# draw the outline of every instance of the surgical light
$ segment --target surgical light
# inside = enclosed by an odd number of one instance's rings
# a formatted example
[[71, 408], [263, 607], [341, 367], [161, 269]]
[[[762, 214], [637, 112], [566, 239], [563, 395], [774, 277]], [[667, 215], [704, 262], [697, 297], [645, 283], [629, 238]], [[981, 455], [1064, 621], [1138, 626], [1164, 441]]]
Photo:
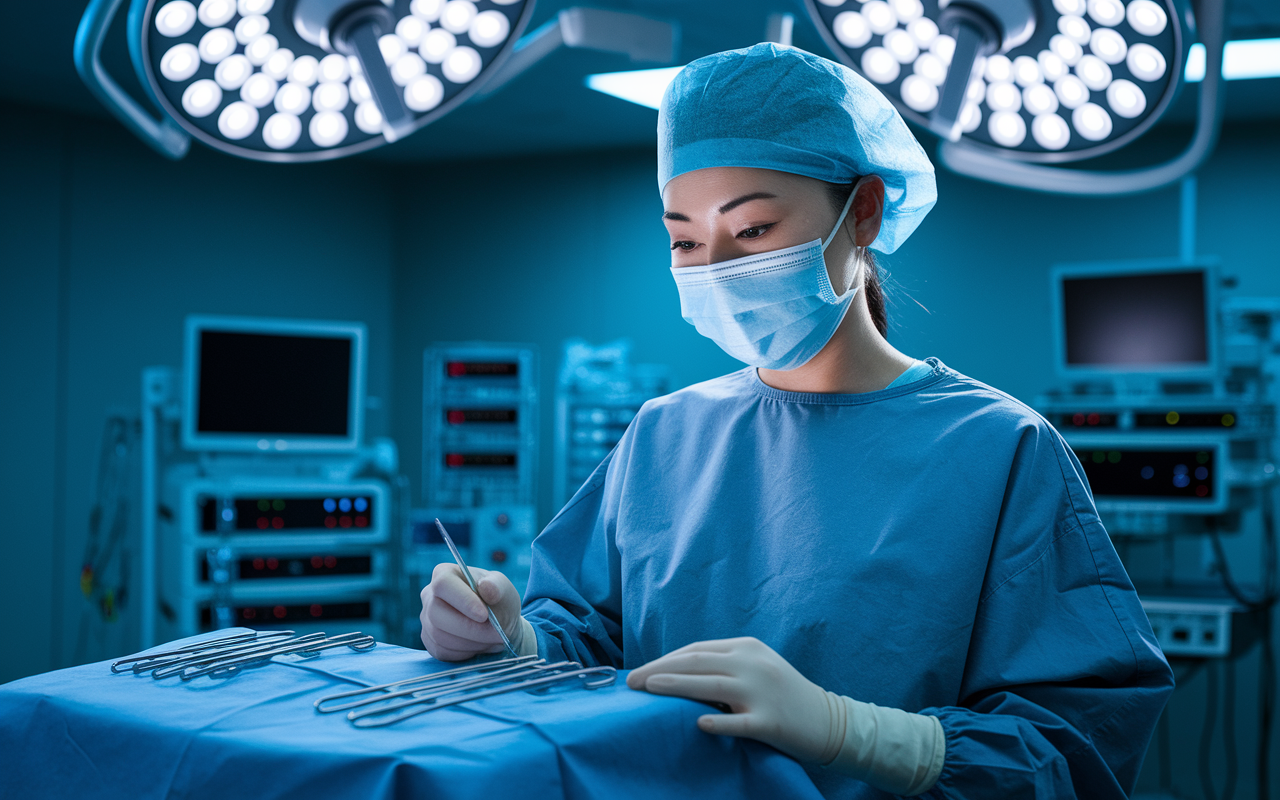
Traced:
[[401, 138], [455, 108], [478, 90], [487, 72], [494, 72], [508, 56], [532, 13], [533, 0], [237, 0], [130, 0], [128, 25], [131, 55], [145, 91], [164, 113], [158, 121], [118, 86], [102, 67], [97, 53], [122, 0], [91, 0], [76, 36], [76, 65], [89, 87], [128, 126], [164, 154], [176, 158], [185, 154], [191, 137], [226, 153], [266, 161], [313, 161], [349, 155]]
[[[1017, 173], [1012, 184], [1051, 191], [1110, 193], [1103, 180], [1054, 182], [1052, 165], [1095, 158], [1124, 146], [1145, 133], [1165, 113], [1177, 93], [1194, 34], [1221, 47], [1222, 0], [1205, 0], [1196, 18], [1183, 0], [805, 0], [809, 15], [838, 60], [861, 72], [895, 102], [904, 117], [939, 134], [944, 164], [969, 175], [1005, 183], [1003, 175]], [[1220, 111], [1207, 103], [1204, 117], [1214, 132], [1198, 136], [1195, 154], [1202, 161], [1206, 142], [1215, 137]], [[923, 78], [939, 90], [936, 103], [918, 87]], [[1124, 191], [1137, 191], [1140, 181], [1126, 179]], [[1159, 173], [1164, 184], [1172, 173]]]
[[[1228, 42], [1224, 50], [1221, 72], [1223, 80], [1241, 80], [1280, 77], [1280, 37], [1269, 39], [1241, 40]], [[1185, 81], [1198, 82], [1204, 80], [1206, 69], [1205, 49], [1201, 43], [1192, 45], [1185, 70]]]

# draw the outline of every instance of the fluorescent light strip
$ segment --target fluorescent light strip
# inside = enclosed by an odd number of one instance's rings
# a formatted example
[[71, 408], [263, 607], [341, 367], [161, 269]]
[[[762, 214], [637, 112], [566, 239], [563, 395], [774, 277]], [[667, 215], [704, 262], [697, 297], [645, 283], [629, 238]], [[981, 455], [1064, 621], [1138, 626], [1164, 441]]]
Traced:
[[[594, 74], [587, 76], [585, 83], [591, 89], [656, 110], [666, 88], [682, 67], [663, 68]], [[1239, 80], [1280, 77], [1280, 38], [1231, 41], [1226, 44], [1223, 65], [1223, 77], [1227, 80]], [[1202, 81], [1205, 73], [1205, 49], [1198, 43], [1191, 46], [1184, 76], [1188, 83]]]
[[[1224, 48], [1222, 73], [1225, 80], [1239, 80], [1280, 77], [1280, 37], [1270, 39], [1242, 40], [1228, 42]], [[1191, 46], [1184, 75], [1186, 82], [1199, 82], [1203, 80], [1206, 70], [1206, 58], [1203, 44], [1197, 43]]]
[[589, 88], [656, 110], [667, 87], [683, 66], [596, 74], [588, 75], [585, 82]]

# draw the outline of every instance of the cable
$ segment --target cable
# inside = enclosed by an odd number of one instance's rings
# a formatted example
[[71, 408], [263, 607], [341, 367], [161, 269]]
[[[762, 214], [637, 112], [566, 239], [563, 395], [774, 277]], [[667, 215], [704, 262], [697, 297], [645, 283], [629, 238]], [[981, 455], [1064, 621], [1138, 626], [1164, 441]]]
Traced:
[[1198, 773], [1205, 800], [1217, 800], [1212, 778], [1211, 768], [1212, 735], [1216, 723], [1218, 691], [1218, 668], [1216, 663], [1209, 663], [1206, 667], [1206, 710], [1199, 743]]
[[1223, 686], [1223, 740], [1227, 763], [1222, 800], [1233, 800], [1238, 776], [1238, 756], [1236, 747], [1234, 706], [1235, 702], [1235, 660], [1229, 657], [1224, 659], [1223, 668], [1224, 675]]

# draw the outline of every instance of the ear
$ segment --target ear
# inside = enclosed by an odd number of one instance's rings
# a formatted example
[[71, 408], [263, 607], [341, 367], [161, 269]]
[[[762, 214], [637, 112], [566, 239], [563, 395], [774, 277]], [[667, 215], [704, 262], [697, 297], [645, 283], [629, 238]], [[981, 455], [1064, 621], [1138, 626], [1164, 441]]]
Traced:
[[882, 222], [884, 203], [885, 187], [883, 181], [880, 177], [872, 175], [865, 178], [858, 185], [851, 210], [854, 218], [854, 239], [857, 246], [865, 247], [871, 245], [879, 234]]

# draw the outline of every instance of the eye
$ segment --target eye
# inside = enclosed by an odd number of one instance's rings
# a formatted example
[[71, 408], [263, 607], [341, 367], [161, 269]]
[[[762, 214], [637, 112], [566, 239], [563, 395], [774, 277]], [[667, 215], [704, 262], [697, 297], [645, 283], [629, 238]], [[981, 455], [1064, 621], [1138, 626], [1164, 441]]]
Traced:
[[760, 237], [774, 225], [770, 224], [755, 226], [745, 229], [738, 234], [738, 238], [747, 239], [754, 239]]
[[671, 246], [672, 251], [678, 250], [682, 252], [688, 252], [696, 248], [696, 244], [697, 243], [685, 240], [681, 240], [673, 243]]

